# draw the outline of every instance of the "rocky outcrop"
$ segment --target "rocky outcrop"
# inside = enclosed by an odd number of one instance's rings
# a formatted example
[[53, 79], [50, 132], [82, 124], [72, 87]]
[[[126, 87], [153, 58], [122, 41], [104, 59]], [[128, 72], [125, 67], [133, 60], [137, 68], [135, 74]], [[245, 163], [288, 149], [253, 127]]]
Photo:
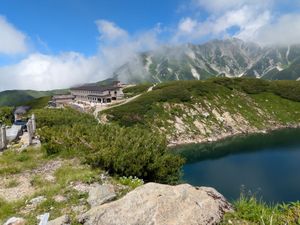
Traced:
[[[196, 143], [204, 143], [217, 141], [225, 139], [229, 137], [240, 135], [245, 135], [257, 133], [264, 133], [275, 130], [285, 128], [293, 128], [300, 127], [299, 121], [295, 120], [294, 122], [286, 123], [282, 122], [282, 119], [274, 113], [270, 113], [263, 105], [259, 104], [253, 99], [244, 93], [235, 92], [229, 97], [221, 97], [215, 96], [214, 99], [204, 100], [202, 104], [199, 102], [192, 105], [191, 104], [177, 103], [165, 103], [161, 106], [164, 112], [163, 116], [157, 118], [149, 125], [153, 130], [165, 135], [169, 146], [173, 146]], [[224, 99], [232, 104], [236, 106], [226, 105], [222, 102]], [[237, 99], [241, 104], [235, 104], [233, 99]], [[295, 111], [296, 118], [299, 113]], [[234, 109], [235, 112], [229, 112]]]
[[231, 206], [222, 195], [218, 193], [215, 189], [206, 187], [195, 187], [185, 184], [174, 186], [165, 185], [153, 183], [149, 183], [140, 187], [129, 193], [124, 197], [116, 201], [92, 208], [89, 211], [82, 215], [79, 222], [85, 225], [118, 225], [122, 224], [131, 225], [164, 225], [168, 224], [177, 225], [181, 225], [218, 224], [222, 219], [224, 213], [232, 210]]

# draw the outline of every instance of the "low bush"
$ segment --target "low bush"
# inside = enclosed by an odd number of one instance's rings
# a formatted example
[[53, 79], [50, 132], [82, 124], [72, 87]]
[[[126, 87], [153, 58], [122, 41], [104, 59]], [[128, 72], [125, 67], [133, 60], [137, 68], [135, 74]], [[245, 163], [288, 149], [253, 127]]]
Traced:
[[215, 78], [211, 80], [217, 84], [228, 88], [232, 90], [235, 89], [244, 92], [248, 94], [257, 94], [265, 92], [270, 92], [284, 98], [294, 101], [300, 101], [300, 81], [283, 80], [279, 81], [269, 81], [261, 79], [249, 78]]
[[124, 93], [126, 97], [131, 97], [145, 92], [154, 84], [148, 83], [144, 83], [146, 84], [141, 84], [130, 87], [124, 89], [123, 92]]
[[36, 98], [29, 101], [25, 103], [22, 104], [28, 106], [32, 109], [39, 109], [44, 108], [49, 104], [47, 103], [51, 100], [51, 96], [43, 96], [45, 97]]
[[131, 126], [137, 124], [145, 124], [145, 115], [150, 111], [151, 111], [156, 104], [162, 102], [189, 102], [191, 99], [191, 95], [189, 91], [185, 89], [180, 86], [170, 86], [160, 89], [155, 89], [154, 91], [146, 93], [135, 100], [131, 102], [121, 106], [104, 111], [109, 114], [113, 120], [118, 121], [121, 125], [126, 126]]
[[68, 109], [43, 109], [33, 110], [36, 115], [37, 120], [37, 124], [39, 128], [46, 126], [46, 127], [61, 126], [65, 125], [68, 126], [72, 126], [75, 124], [81, 123], [85, 123], [91, 125], [95, 125], [98, 123], [97, 122], [92, 115], [86, 114], [81, 113], [70, 108], [66, 108]]
[[283, 98], [284, 98], [295, 101], [300, 101], [300, 82], [298, 81], [275, 81], [272, 86], [272, 88], [273, 92]]
[[132, 177], [132, 176], [127, 177], [123, 176], [124, 177], [120, 177], [118, 181], [123, 185], [128, 186], [132, 189], [134, 189], [144, 184], [144, 181], [143, 180], [136, 177]]
[[11, 107], [0, 107], [0, 125], [3, 124], [7, 125], [11, 125], [14, 119], [13, 112], [13, 108]]
[[271, 91], [270, 86], [271, 82], [266, 80], [251, 78], [229, 78], [223, 77], [225, 78], [215, 78], [211, 80], [216, 84], [229, 88], [231, 90], [235, 89], [236, 90], [242, 91], [248, 94], [258, 94], [264, 92]]
[[37, 115], [38, 126], [42, 127], [39, 131], [43, 147], [48, 155], [59, 155], [63, 157], [79, 157], [85, 162], [97, 168], [105, 169], [111, 174], [121, 176], [135, 176], [144, 180], [165, 183], [174, 183], [179, 179], [183, 160], [179, 157], [168, 153], [165, 138], [147, 130], [136, 127], [127, 128], [123, 128], [117, 125], [104, 125], [98, 124], [96, 120], [85, 114], [80, 114], [70, 109], [64, 110], [40, 110]]

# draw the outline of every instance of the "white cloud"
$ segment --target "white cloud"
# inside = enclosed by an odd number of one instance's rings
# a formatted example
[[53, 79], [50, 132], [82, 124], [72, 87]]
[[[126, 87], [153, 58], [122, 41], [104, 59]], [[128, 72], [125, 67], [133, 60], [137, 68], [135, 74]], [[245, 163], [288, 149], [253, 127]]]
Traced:
[[264, 11], [258, 16], [254, 19], [248, 20], [248, 22], [240, 25], [240, 29], [239, 33], [235, 35], [238, 38], [248, 41], [255, 41], [255, 37], [259, 31], [261, 29], [262, 29], [270, 23], [271, 19], [271, 12], [267, 11]]
[[222, 38], [229, 35], [228, 30], [233, 27], [238, 27], [238, 32], [234, 36], [244, 39], [251, 39], [255, 32], [262, 27], [268, 23], [270, 19], [270, 12], [265, 11], [258, 15], [252, 11], [249, 7], [245, 6], [243, 8], [226, 12], [225, 14], [217, 18], [211, 18], [205, 21], [198, 21], [194, 19], [190, 18], [186, 18], [179, 23], [177, 32], [174, 39], [176, 41], [181, 41], [181, 42], [198, 40], [206, 36], [210, 36], [214, 38]]
[[4, 18], [6, 17], [0, 16], [0, 54], [14, 55], [15, 54], [25, 53], [28, 49], [28, 47], [26, 41], [26, 35], [17, 29]]
[[96, 57], [86, 58], [80, 54], [71, 52], [56, 56], [38, 54], [32, 54], [17, 64], [0, 68], [0, 76], [1, 80], [0, 85], [0, 90], [15, 89], [26, 89], [47, 90], [57, 88], [65, 88], [90, 81], [95, 81], [99, 78], [104, 77], [103, 71], [99, 69], [100, 65]]
[[255, 6], [258, 8], [268, 8], [272, 5], [275, 0], [208, 0], [210, 1], [204, 0], [193, 0], [192, 2], [194, 6], [197, 6], [202, 8], [211, 13], [218, 13], [234, 9], [238, 9], [246, 5], [249, 6]]
[[193, 32], [195, 28], [197, 25], [197, 21], [192, 19], [188, 17], [183, 19], [179, 22], [178, 28], [180, 32], [188, 33]]
[[99, 53], [90, 57], [86, 57], [80, 53], [72, 52], [68, 52], [57, 55], [49, 55], [38, 53], [32, 53], [18, 63], [13, 65], [0, 67], [0, 90], [17, 89], [25, 89], [46, 90], [62, 88], [67, 88], [73, 85], [103, 80], [111, 76], [114, 70], [131, 60], [136, 60], [132, 66], [131, 70], [141, 71], [143, 64], [137, 60], [137, 54], [142, 51], [154, 49], [158, 46], [157, 34], [161, 31], [156, 26], [154, 29], [139, 33], [134, 35], [130, 35], [124, 30], [109, 21], [102, 20], [96, 22], [99, 32], [100, 39]]
[[128, 34], [127, 31], [124, 30], [119, 27], [114, 23], [110, 21], [104, 20], [97, 20], [96, 23], [98, 30], [100, 34], [100, 41], [111, 41], [109, 42], [116, 41], [125, 40], [128, 38]]
[[253, 39], [258, 42], [269, 45], [269, 44], [274, 45], [278, 44], [281, 45], [286, 45], [299, 44], [300, 42], [300, 14], [288, 14], [280, 17], [274, 22], [270, 24], [264, 26], [259, 29]]
[[[205, 20], [200, 19], [196, 16], [182, 19], [178, 24], [177, 31], [173, 40], [175, 42], [182, 42], [200, 40], [203, 38], [221, 38], [231, 36], [233, 35], [240, 38], [249, 40], [253, 38], [258, 30], [262, 27], [270, 23], [272, 17], [270, 9], [273, 3], [272, 0], [261, 1], [257, 0], [212, 0], [208, 1], [202, 0], [192, 0], [193, 7], [204, 10], [210, 14]], [[236, 28], [237, 32], [233, 34], [229, 32], [231, 28]]]
[[[109, 76], [119, 67], [129, 62], [134, 62], [128, 66], [130, 66], [132, 71], [143, 71], [143, 64], [139, 60], [138, 54], [141, 52], [156, 49], [160, 44], [158, 40], [158, 35], [160, 32], [160, 26], [159, 24], [152, 29], [146, 31], [131, 35], [129, 35], [126, 31], [114, 24], [109, 21], [101, 20], [102, 22], [100, 25], [97, 21], [98, 28], [100, 32], [100, 37], [99, 56], [101, 60], [109, 72]], [[103, 24], [109, 24], [109, 26], [112, 26], [112, 29], [103, 29]], [[124, 74], [123, 81], [127, 81], [127, 77]], [[115, 30], [119, 32], [110, 32], [111, 30]], [[117, 33], [117, 35], [109, 35], [112, 33]]]
[[[298, 0], [289, 0], [280, 2], [276, 0], [208, 0], [191, 0], [193, 8], [198, 10], [207, 12], [209, 15], [205, 20], [199, 18], [197, 13], [187, 18], [182, 19], [178, 24], [177, 31], [173, 40], [173, 42], [179, 42], [194, 41], [212, 38], [220, 38], [233, 36], [248, 41], [254, 41], [264, 45], [283, 45], [300, 44], [300, 13], [288, 14], [281, 11], [281, 8], [297, 8], [300, 4]], [[235, 29], [235, 33], [231, 32]]]

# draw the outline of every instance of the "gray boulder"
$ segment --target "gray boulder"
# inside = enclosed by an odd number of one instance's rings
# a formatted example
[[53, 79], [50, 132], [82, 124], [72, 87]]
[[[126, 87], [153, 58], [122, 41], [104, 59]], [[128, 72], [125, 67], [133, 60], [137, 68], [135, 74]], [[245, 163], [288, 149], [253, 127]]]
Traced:
[[69, 216], [65, 215], [62, 216], [48, 222], [47, 225], [70, 225], [70, 221], [71, 223]]
[[87, 200], [87, 201], [90, 205], [92, 207], [98, 206], [110, 201], [116, 198], [116, 194], [114, 190], [114, 186], [105, 184], [103, 185], [97, 184], [96, 186], [92, 187], [89, 191], [89, 196]]
[[9, 219], [3, 224], [6, 225], [25, 225], [26, 223], [26, 222], [23, 218], [13, 217]]
[[37, 197], [36, 197], [30, 200], [29, 203], [30, 205], [36, 207], [43, 202], [47, 200], [44, 196], [39, 196]]
[[122, 198], [116, 201], [92, 208], [87, 212], [81, 216], [79, 222], [85, 225], [118, 225], [122, 224], [131, 225], [200, 225], [218, 224], [222, 219], [224, 213], [232, 210], [231, 206], [222, 195], [212, 188], [204, 187], [194, 187], [188, 184], [172, 186], [153, 183], [149, 183], [139, 187]]

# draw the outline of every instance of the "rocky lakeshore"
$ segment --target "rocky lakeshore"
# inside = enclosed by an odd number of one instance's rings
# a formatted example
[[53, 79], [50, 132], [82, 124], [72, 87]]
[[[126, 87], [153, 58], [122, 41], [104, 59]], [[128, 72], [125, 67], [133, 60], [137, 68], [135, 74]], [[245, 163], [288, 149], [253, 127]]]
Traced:
[[224, 140], [228, 138], [240, 136], [245, 136], [253, 134], [266, 134], [275, 131], [285, 129], [295, 129], [300, 128], [300, 124], [290, 125], [286, 125], [278, 124], [271, 127], [266, 128], [268, 129], [261, 129], [250, 127], [246, 130], [237, 130], [233, 132], [225, 132], [221, 133], [219, 132], [216, 134], [212, 136], [208, 137], [204, 137], [201, 135], [196, 135], [191, 137], [187, 137], [183, 135], [171, 140], [169, 140], [168, 147], [174, 147], [182, 145], [191, 144], [203, 144], [207, 143], [220, 141]]

